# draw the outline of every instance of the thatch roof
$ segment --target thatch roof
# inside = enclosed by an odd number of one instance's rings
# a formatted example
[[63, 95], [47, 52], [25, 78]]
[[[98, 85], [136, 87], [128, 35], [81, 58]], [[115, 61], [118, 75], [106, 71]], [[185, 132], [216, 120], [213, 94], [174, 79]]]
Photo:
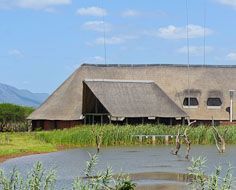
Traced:
[[176, 118], [185, 117], [188, 115], [172, 101], [153, 81], [146, 81], [124, 80], [92, 80], [87, 80], [83, 81], [101, 103], [111, 115], [111, 116], [116, 117], [161, 117]]
[[[211, 120], [212, 116], [217, 120], [229, 120], [229, 114], [225, 109], [230, 106], [229, 97], [229, 89], [236, 89], [236, 67], [232, 66], [218, 65], [204, 66], [191, 65], [189, 71], [189, 86], [188, 83], [188, 69], [186, 65], [164, 65], [160, 64], [154, 65], [96, 65], [84, 64], [71, 75], [47, 100], [34, 112], [29, 116], [29, 119], [38, 120], [42, 119], [53, 120], [76, 120], [81, 119], [82, 111], [82, 97], [83, 81], [86, 79], [105, 79], [128, 80], [150, 80], [155, 82], [171, 99], [189, 115], [191, 119], [206, 120]], [[183, 108], [183, 100], [188, 94], [189, 87], [192, 96], [197, 96], [200, 105], [195, 109]], [[220, 109], [208, 109], [206, 105], [207, 99], [210, 96], [217, 96], [217, 95], [221, 96], [223, 104]], [[234, 112], [234, 118], [236, 118], [236, 112]]]

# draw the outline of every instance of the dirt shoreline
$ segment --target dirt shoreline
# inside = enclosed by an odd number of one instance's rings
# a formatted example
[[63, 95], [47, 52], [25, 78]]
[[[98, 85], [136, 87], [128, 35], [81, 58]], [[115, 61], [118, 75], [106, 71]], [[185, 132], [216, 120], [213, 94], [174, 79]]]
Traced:
[[55, 151], [41, 152], [25, 152], [17, 154], [4, 155], [0, 155], [0, 164], [10, 159], [15, 158], [26, 156], [32, 155], [43, 154], [49, 153], [56, 152], [64, 150], [68, 150], [76, 147], [78, 148], [80, 147], [74, 146], [67, 146], [59, 145], [57, 146]]
[[26, 156], [33, 155], [42, 154], [47, 153], [51, 153], [49, 152], [24, 152], [26, 153], [14, 154], [10, 155], [6, 155], [0, 156], [0, 164], [10, 159], [15, 158]]

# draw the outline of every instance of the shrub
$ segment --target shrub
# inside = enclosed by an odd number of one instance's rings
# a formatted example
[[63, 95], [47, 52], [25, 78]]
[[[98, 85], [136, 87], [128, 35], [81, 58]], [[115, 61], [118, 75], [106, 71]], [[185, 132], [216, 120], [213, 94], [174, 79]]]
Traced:
[[14, 168], [10, 175], [10, 177], [7, 177], [1, 169], [0, 172], [0, 186], [2, 190], [50, 190], [54, 189], [54, 186], [56, 179], [55, 171], [53, 170], [45, 171], [44, 167], [43, 166], [40, 162], [37, 162], [27, 176], [27, 179], [24, 179], [16, 168]]
[[222, 170], [221, 166], [216, 167], [215, 171], [209, 176], [207, 176], [205, 171], [204, 171], [206, 160], [205, 158], [199, 157], [196, 159], [192, 158], [192, 165], [188, 168], [189, 172], [189, 174], [192, 179], [191, 183], [189, 183], [191, 190], [230, 190], [233, 188], [232, 185], [233, 181], [232, 168], [230, 163], [225, 175], [222, 178]]
[[[113, 169], [109, 168], [102, 172], [95, 172], [94, 169], [97, 163], [98, 158], [97, 155], [90, 156], [90, 161], [87, 161], [86, 168], [84, 172], [86, 179], [78, 177], [73, 181], [72, 188], [74, 190], [134, 190], [135, 185], [130, 179], [127, 175], [120, 175], [114, 179], [113, 175], [112, 170]], [[37, 162], [31, 171], [27, 176], [25, 180], [15, 167], [8, 178], [1, 169], [0, 171], [0, 189], [3, 190], [55, 190], [56, 175], [54, 170], [46, 171], [41, 163]], [[96, 176], [92, 175], [96, 173]]]

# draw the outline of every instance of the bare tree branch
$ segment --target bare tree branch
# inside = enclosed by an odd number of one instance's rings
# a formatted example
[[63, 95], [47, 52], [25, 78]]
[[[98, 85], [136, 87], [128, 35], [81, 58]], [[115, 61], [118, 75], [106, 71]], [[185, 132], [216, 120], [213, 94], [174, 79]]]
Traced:
[[217, 149], [218, 149], [219, 153], [224, 153], [226, 148], [226, 144], [224, 139], [225, 134], [226, 136], [227, 130], [227, 129], [225, 130], [224, 135], [224, 136], [221, 136], [218, 130], [213, 126], [212, 125], [213, 131], [213, 133]]
[[176, 145], [175, 150], [173, 150], [171, 151], [173, 155], [177, 155], [179, 151], [181, 146], [180, 141], [180, 131], [178, 128], [178, 134], [176, 136]]
[[191, 142], [188, 137], [187, 132], [188, 128], [187, 126], [184, 132], [184, 135], [183, 136], [187, 147], [186, 152], [185, 158], [188, 159], [189, 159], [189, 153], [191, 149]]

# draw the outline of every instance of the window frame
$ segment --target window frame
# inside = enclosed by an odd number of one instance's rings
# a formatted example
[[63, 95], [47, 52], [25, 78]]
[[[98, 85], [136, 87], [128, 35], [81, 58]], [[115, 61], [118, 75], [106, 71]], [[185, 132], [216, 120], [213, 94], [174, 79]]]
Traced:
[[[191, 97], [185, 97], [182, 104], [183, 106], [183, 108], [193, 109], [197, 109], [199, 106], [199, 101], [197, 97], [195, 97], [191, 96]], [[190, 102], [191, 104], [191, 99], [196, 99], [197, 101], [197, 105], [184, 105], [184, 103], [185, 99], [189, 99], [190, 98]]]
[[[223, 103], [220, 97], [208, 97], [206, 103], [207, 109], [221, 109], [223, 104]], [[221, 103], [221, 105], [213, 106], [215, 105], [208, 105], [208, 100], [210, 99], [219, 99]]]

